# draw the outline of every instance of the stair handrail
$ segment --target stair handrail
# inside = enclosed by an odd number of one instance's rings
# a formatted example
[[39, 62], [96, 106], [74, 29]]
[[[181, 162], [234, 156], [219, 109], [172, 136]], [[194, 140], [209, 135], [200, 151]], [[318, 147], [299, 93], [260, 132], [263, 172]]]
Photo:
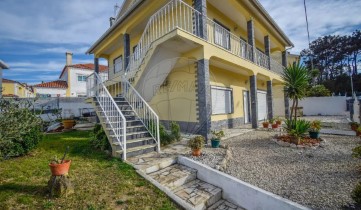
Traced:
[[127, 101], [132, 108], [139, 119], [143, 124], [150, 134], [153, 137], [157, 144], [157, 151], [160, 152], [160, 145], [159, 122], [159, 118], [155, 111], [148, 104], [143, 98], [130, 83], [126, 77], [122, 77], [122, 94], [121, 94]]
[[95, 72], [87, 77], [87, 93], [88, 97], [95, 97], [104, 113], [106, 119], [110, 126], [112, 131], [114, 134], [116, 139], [123, 151], [123, 160], [126, 160], [126, 149], [127, 151], [126, 144], [126, 119], [116, 103], [104, 84], [104, 82], [100, 76]]

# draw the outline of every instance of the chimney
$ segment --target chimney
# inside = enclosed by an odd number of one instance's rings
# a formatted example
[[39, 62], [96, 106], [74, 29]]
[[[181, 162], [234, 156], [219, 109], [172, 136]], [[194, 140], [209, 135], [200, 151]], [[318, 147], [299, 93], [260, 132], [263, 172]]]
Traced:
[[112, 27], [115, 21], [115, 18], [114, 17], [110, 17], [109, 19], [110, 23], [110, 27]]
[[72, 65], [72, 59], [73, 53], [69, 52], [66, 52], [66, 66]]

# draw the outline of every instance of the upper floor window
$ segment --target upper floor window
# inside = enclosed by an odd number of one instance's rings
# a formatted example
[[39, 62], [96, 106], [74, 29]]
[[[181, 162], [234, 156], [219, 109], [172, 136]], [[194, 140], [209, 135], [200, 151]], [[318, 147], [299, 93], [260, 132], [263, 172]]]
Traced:
[[214, 38], [215, 44], [219, 45], [224, 48], [226, 49], [230, 49], [230, 29], [229, 29], [224, 26], [219, 22], [215, 20], [214, 19], [215, 24], [214, 31]]
[[140, 57], [140, 48], [138, 46], [140, 45], [135, 45], [133, 48], [134, 59], [135, 61], [139, 59]]
[[117, 57], [116, 59], [114, 59], [113, 63], [114, 69], [114, 73], [115, 73], [119, 72], [123, 70], [123, 56], [121, 56]]
[[78, 81], [81, 82], [86, 82], [86, 80], [87, 76], [83, 75], [78, 75]]

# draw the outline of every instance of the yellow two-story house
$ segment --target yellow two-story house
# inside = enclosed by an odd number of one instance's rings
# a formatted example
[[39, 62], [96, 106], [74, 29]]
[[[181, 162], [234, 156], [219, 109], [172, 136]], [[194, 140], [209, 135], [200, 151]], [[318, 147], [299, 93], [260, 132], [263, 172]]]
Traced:
[[35, 94], [33, 88], [24, 83], [20, 83], [20, 82], [3, 78], [2, 81], [2, 93], [3, 97], [7, 97], [24, 98], [31, 98], [35, 97]]
[[[98, 58], [107, 58], [109, 65], [108, 81], [104, 83], [113, 97], [121, 95], [127, 100], [131, 101], [129, 90], [136, 91], [158, 116], [161, 123], [167, 125], [173, 121], [178, 122], [183, 131], [208, 136], [211, 130], [238, 127], [244, 124], [252, 124], [252, 128], [257, 128], [259, 121], [288, 114], [288, 100], [283, 93], [283, 82], [281, 76], [282, 70], [287, 64], [287, 50], [294, 45], [257, 0], [159, 0], [155, 1], [147, 0], [126, 0], [116, 17], [110, 19], [110, 27], [91, 47], [87, 53], [94, 55], [94, 63], [98, 66]], [[124, 83], [130, 83], [125, 89]], [[139, 105], [133, 105], [134, 110]]]

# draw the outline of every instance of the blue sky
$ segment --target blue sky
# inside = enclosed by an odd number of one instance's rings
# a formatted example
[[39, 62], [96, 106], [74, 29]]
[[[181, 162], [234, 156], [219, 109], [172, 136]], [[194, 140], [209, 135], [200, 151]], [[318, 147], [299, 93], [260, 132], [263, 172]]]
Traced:
[[[93, 57], [84, 53], [90, 46], [109, 26], [109, 17], [114, 15], [114, 4], [121, 5], [122, 0], [25, 0], [0, 0], [0, 52], [0, 59], [10, 65], [11, 70], [5, 72], [3, 77], [33, 84], [43, 81], [49, 81], [57, 79], [65, 63], [65, 52], [69, 50], [74, 52], [73, 63], [93, 63]], [[361, 8], [361, 0], [307, 0], [310, 26], [311, 39], [328, 34], [347, 34], [361, 27], [361, 16], [359, 12]], [[295, 48], [290, 51], [297, 53], [308, 46], [303, 4], [303, 0], [260, 0], [261, 3], [295, 44]]]

